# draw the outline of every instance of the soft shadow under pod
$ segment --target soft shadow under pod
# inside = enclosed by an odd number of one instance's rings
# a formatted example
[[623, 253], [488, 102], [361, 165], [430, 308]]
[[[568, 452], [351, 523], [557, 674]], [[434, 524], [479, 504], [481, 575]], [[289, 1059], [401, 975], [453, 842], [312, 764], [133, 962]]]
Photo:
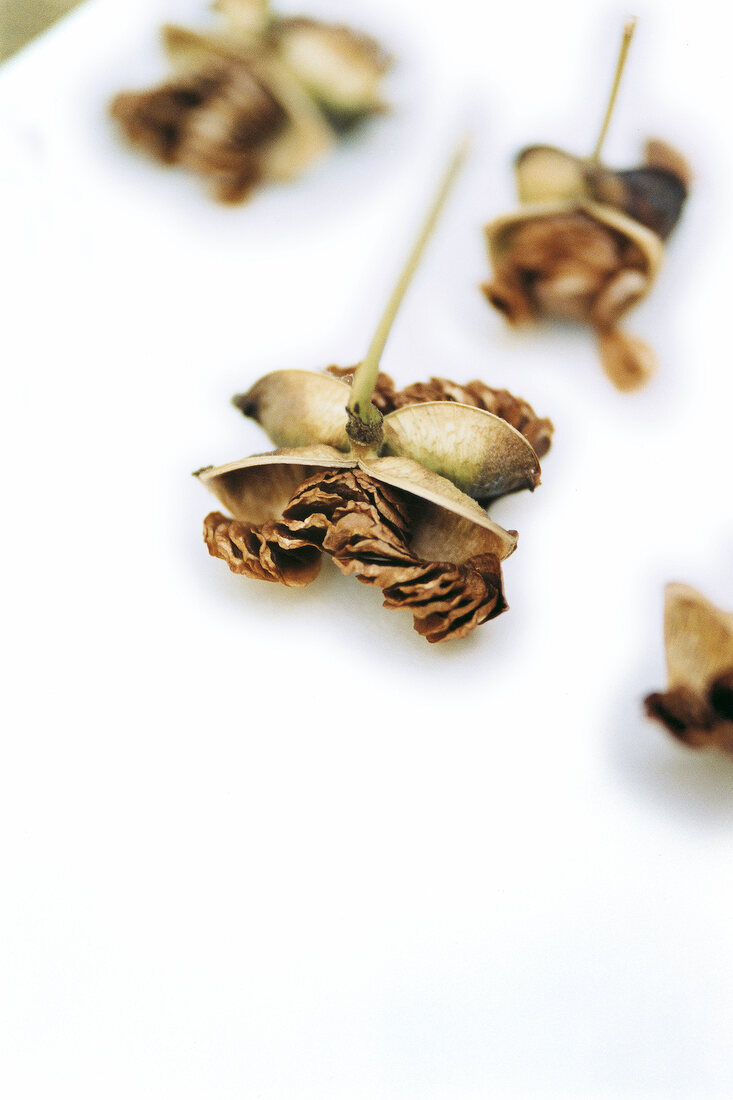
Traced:
[[441, 378], [397, 392], [391, 380], [379, 370], [381, 355], [397, 310], [465, 156], [462, 146], [451, 162], [402, 273], [392, 293], [363, 362], [348, 371], [317, 372], [285, 370], [267, 374], [234, 401], [244, 414], [258, 421], [278, 450], [196, 473], [231, 515], [213, 512], [205, 520], [204, 537], [210, 553], [241, 575], [297, 586], [308, 584], [317, 575], [322, 552], [329, 555], [341, 571], [382, 589], [385, 606], [411, 610], [417, 631], [432, 642], [459, 638], [506, 609], [500, 562], [516, 549], [516, 532], [504, 530], [488, 516], [481, 503], [539, 484], [540, 464], [530, 439], [546, 454], [553, 426], [519, 398], [476, 382], [461, 386]]
[[514, 326], [548, 316], [587, 323], [596, 332], [603, 369], [619, 390], [632, 390], [642, 385], [655, 370], [655, 357], [649, 346], [619, 329], [619, 320], [649, 292], [664, 256], [664, 243], [679, 219], [691, 180], [685, 159], [665, 143], [656, 140], [647, 142], [643, 166], [618, 172], [602, 164], [600, 157], [634, 28], [634, 19], [626, 25], [608, 105], [596, 146], [590, 157], [582, 158], [549, 146], [535, 145], [521, 151], [515, 162], [518, 195], [522, 206], [516, 212], [498, 218], [486, 227], [489, 253], [495, 278], [481, 288], [490, 302]]

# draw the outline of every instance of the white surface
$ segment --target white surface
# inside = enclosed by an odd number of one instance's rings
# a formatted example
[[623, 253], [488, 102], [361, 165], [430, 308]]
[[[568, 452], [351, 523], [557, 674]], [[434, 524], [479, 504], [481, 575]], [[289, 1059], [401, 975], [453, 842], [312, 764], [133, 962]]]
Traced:
[[[671, 578], [698, 585], [722, 606], [733, 607], [730, 410], [731, 82], [728, 40], [715, 3], [647, 2], [607, 148], [608, 160], [632, 165], [645, 135], [660, 133], [687, 150], [699, 175], [655, 293], [629, 323], [660, 352], [659, 377], [642, 395], [618, 396], [605, 380], [584, 332], [508, 333], [475, 289], [487, 271], [479, 225], [513, 203], [510, 156], [535, 139], [584, 150], [593, 143], [625, 10], [574, 3], [489, 5], [477, 0], [302, 4], [378, 30], [405, 60], [392, 85], [398, 110], [291, 190], [268, 191], [240, 210], [211, 206], [196, 181], [138, 159], [117, 142], [103, 112], [110, 94], [161, 72], [153, 34], [160, 21], [202, 11], [195, 3], [95, 0], [0, 71], [1, 226], [8, 312], [3, 324], [4, 623], [8, 636], [0, 806], [0, 1086], [8, 1099], [467, 1100], [502, 1098], [721, 1100], [733, 1095], [730, 1041], [733, 1012], [733, 764], [683, 751], [641, 717], [642, 694], [663, 685], [662, 587]], [[188, 471], [265, 448], [263, 436], [227, 403], [265, 370], [358, 360], [453, 131], [469, 110], [477, 148], [387, 348], [384, 365], [401, 386], [434, 373], [509, 387], [556, 421], [556, 438], [539, 491], [502, 500], [493, 515], [521, 537], [504, 571], [511, 611], [460, 644], [430, 647], [413, 632], [409, 614], [381, 611], [379, 595], [328, 568], [302, 593], [242, 581], [204, 552], [200, 522], [212, 502]]]

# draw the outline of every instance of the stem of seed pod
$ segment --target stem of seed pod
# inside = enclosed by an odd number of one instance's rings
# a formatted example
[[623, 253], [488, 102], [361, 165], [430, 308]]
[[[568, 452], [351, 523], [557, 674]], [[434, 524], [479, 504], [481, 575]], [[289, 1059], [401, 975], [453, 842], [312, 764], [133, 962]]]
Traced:
[[374, 430], [381, 422], [381, 415], [371, 400], [378, 376], [381, 356], [394, 320], [406, 291], [419, 263], [424, 249], [436, 225], [446, 200], [468, 153], [469, 141], [466, 137], [458, 146], [449, 163], [419, 233], [391, 295], [375, 332], [365, 358], [355, 372], [348, 408], [350, 426], [358, 427], [358, 423]]
[[608, 130], [615, 104], [629, 49], [636, 26], [637, 21], [636, 17], [631, 17], [625, 24], [614, 77], [605, 115], [595, 147], [590, 159], [595, 163], [599, 163], [601, 151]]

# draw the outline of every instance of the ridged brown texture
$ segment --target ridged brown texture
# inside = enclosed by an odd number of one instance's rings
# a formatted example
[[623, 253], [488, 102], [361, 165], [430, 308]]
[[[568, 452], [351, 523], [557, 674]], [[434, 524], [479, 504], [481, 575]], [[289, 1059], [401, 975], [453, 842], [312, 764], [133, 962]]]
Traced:
[[[600, 295], [620, 272], [628, 269], [645, 271], [645, 259], [635, 243], [580, 211], [531, 218], [517, 225], [513, 233], [511, 250], [495, 260], [495, 279], [483, 288], [488, 300], [514, 324], [545, 315], [588, 321]], [[613, 323], [628, 307], [628, 301], [620, 301], [616, 309], [603, 319], [605, 324]]]
[[118, 120], [131, 143], [167, 164], [178, 164], [200, 174], [209, 180], [216, 195], [223, 202], [240, 202], [258, 182], [263, 174], [260, 153], [263, 146], [282, 131], [288, 119], [282, 106], [244, 61], [211, 63], [198, 72], [184, 74], [151, 91], [122, 93], [111, 104], [112, 115]]
[[414, 617], [415, 629], [431, 642], [460, 638], [505, 609], [499, 558], [492, 554], [476, 556], [461, 564], [438, 561], [421, 561], [410, 549], [411, 518], [409, 497], [372, 478], [361, 470], [339, 470], [316, 475], [302, 485], [285, 510], [284, 519], [292, 531], [312, 540], [331, 556], [341, 571], [383, 589], [385, 607], [409, 609]]
[[554, 428], [550, 419], [538, 417], [529, 403], [505, 390], [495, 389], [478, 380], [461, 385], [445, 378], [433, 377], [426, 383], [415, 383], [395, 393], [392, 399], [392, 408], [400, 408], [408, 405], [438, 401], [453, 401], [483, 409], [505, 420], [526, 438], [540, 459], [550, 450]]
[[232, 572], [255, 579], [281, 583], [290, 587], [304, 587], [315, 579], [320, 569], [320, 552], [307, 541], [294, 536], [285, 524], [269, 522], [259, 525], [244, 524], [213, 511], [204, 520], [204, 540], [211, 556], [224, 560]]

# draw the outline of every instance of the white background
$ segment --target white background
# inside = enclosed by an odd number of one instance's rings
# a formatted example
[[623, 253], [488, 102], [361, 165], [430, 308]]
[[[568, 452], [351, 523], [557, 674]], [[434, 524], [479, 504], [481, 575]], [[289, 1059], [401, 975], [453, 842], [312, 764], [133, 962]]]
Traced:
[[[641, 716], [642, 695], [663, 685], [662, 596], [665, 582], [682, 579], [732, 608], [730, 267], [733, 254], [730, 43], [717, 3], [646, 2], [606, 151], [609, 162], [632, 166], [646, 135], [662, 135], [685, 149], [697, 170], [694, 190], [654, 293], [628, 321], [660, 353], [660, 374], [642, 394], [618, 395], [603, 377], [588, 333], [566, 329], [510, 334], [476, 289], [488, 272], [480, 225], [514, 205], [511, 160], [516, 148], [539, 139], [583, 152], [594, 143], [626, 8], [562, 0], [549, 4], [313, 1], [303, 7], [377, 31], [401, 59], [390, 88], [396, 111], [289, 189], [275, 189], [234, 210], [211, 205], [197, 181], [140, 159], [119, 144], [104, 112], [111, 94], [162, 75], [154, 30], [164, 19], [204, 20], [203, 5], [165, 0], [95, 0], [0, 70], [0, 190], [3, 291], [4, 725], [0, 782], [0, 1086], [8, 1099], [141, 1100], [544, 1100], [721, 1099], [733, 1096], [733, 762], [684, 750]], [[394, 331], [382, 363], [401, 386], [434, 374], [512, 388], [556, 423], [539, 490], [500, 501], [493, 516], [521, 533], [518, 551], [504, 566], [510, 611], [461, 643], [431, 647], [413, 632], [410, 614], [382, 611], [378, 594], [329, 567], [303, 592], [243, 581], [206, 556], [199, 530], [212, 501], [188, 472], [266, 448], [264, 436], [227, 401], [269, 369], [358, 361], [443, 159], [467, 119], [476, 148]]]

